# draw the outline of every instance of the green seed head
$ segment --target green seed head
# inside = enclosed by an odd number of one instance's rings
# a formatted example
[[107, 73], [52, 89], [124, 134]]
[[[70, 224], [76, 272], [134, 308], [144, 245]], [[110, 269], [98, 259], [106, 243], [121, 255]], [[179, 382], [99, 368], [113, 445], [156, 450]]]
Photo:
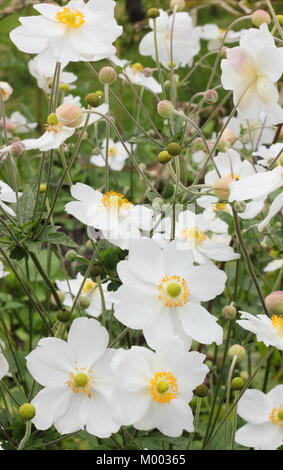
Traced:
[[160, 381], [157, 385], [157, 391], [162, 394], [162, 393], [166, 393], [168, 391], [169, 387], [168, 383], [165, 381]]
[[236, 377], [232, 379], [231, 384], [231, 389], [236, 391], [241, 390], [243, 389], [245, 385], [245, 381], [240, 377]]
[[173, 282], [169, 284], [166, 289], [167, 292], [170, 297], [178, 297], [180, 294], [182, 290], [181, 285], [175, 282]]
[[166, 149], [171, 155], [176, 156], [180, 154], [181, 150], [181, 146], [176, 142], [172, 142], [168, 144]]
[[172, 154], [171, 156], [168, 151], [163, 151], [158, 154], [158, 161], [163, 164], [165, 164], [169, 162], [172, 158]]
[[202, 384], [197, 387], [196, 388], [193, 393], [194, 393], [197, 397], [202, 398], [206, 397], [208, 394], [208, 387], [204, 384]]
[[18, 411], [19, 414], [23, 420], [28, 421], [34, 418], [36, 411], [35, 407], [32, 404], [28, 403], [24, 403], [26, 404], [21, 405]]
[[55, 113], [51, 113], [48, 117], [47, 119], [47, 123], [51, 125], [57, 125], [58, 123], [59, 122], [57, 117]]
[[154, 19], [160, 16], [160, 14], [159, 9], [155, 8], [150, 8], [147, 12], [147, 17], [150, 18]]
[[85, 102], [89, 105], [93, 107], [98, 107], [102, 102], [104, 95], [103, 91], [95, 91], [97, 92], [90, 93], [85, 96]]
[[279, 410], [277, 415], [279, 420], [283, 420], [283, 408], [279, 409]]
[[80, 373], [76, 374], [73, 380], [74, 380], [74, 383], [77, 387], [82, 388], [86, 387], [89, 381], [89, 377], [85, 374], [83, 373]]

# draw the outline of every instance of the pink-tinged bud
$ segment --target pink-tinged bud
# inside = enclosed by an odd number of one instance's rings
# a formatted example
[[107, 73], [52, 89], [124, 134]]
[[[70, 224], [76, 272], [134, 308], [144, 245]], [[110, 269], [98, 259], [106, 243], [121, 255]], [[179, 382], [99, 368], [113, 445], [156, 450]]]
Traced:
[[167, 100], [163, 100], [159, 102], [157, 106], [157, 110], [160, 116], [162, 116], [163, 118], [167, 118], [170, 117], [173, 113], [175, 109], [173, 104], [171, 101]]
[[220, 141], [223, 142], [230, 142], [228, 143], [233, 144], [237, 139], [237, 137], [234, 132], [230, 128], [226, 128], [223, 132]]
[[152, 76], [153, 72], [153, 69], [152, 69], [148, 67], [147, 67], [143, 69], [143, 72], [146, 77], [148, 77]]
[[101, 69], [99, 73], [99, 79], [102, 84], [107, 85], [105, 84], [109, 85], [115, 82], [117, 78], [117, 74], [114, 68], [109, 66], [106, 66]]
[[232, 181], [233, 181], [231, 176], [227, 176], [217, 180], [213, 185], [214, 195], [220, 199], [223, 200], [228, 200], [230, 192], [230, 185]]
[[82, 122], [83, 116], [83, 112], [82, 108], [74, 104], [70, 103], [65, 103], [58, 107], [56, 111], [56, 115], [60, 123], [64, 125], [65, 126], [72, 128], [78, 127]]
[[10, 152], [12, 156], [16, 157], [20, 157], [24, 154], [25, 150], [25, 146], [23, 142], [21, 141], [15, 141], [17, 142], [13, 142], [10, 148]]
[[274, 292], [273, 292], [265, 298], [265, 304], [267, 309], [270, 314], [275, 315], [283, 316], [283, 291], [276, 291]]
[[271, 22], [271, 18], [268, 12], [265, 11], [261, 9], [257, 9], [259, 10], [254, 11], [252, 15], [251, 20], [254, 26], [259, 27], [260, 27], [260, 25], [264, 23], [268, 24]]
[[205, 101], [208, 103], [216, 103], [218, 99], [218, 95], [217, 91], [213, 89], [208, 89], [210, 90], [205, 91], [204, 96]]

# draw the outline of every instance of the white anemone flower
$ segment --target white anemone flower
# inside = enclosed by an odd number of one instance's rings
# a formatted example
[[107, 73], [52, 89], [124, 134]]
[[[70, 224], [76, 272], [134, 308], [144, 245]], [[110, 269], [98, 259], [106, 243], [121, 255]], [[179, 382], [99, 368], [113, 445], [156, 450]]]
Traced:
[[85, 61], [97, 61], [114, 55], [116, 50], [112, 44], [122, 33], [122, 27], [117, 25], [114, 15], [115, 2], [111, 0], [90, 0], [87, 4], [82, 0], [72, 0], [64, 6], [43, 3], [33, 6], [41, 15], [18, 18], [22, 25], [10, 32], [10, 38], [21, 51], [32, 54], [39, 54], [39, 59], [42, 63], [48, 56], [50, 62], [51, 70], [54, 70], [56, 62], [60, 62], [64, 66], [70, 62]]
[[[0, 352], [0, 380], [5, 376], [8, 374], [9, 369], [9, 365], [4, 355]], [[0, 350], [1, 352], [1, 347]]]
[[269, 167], [274, 161], [276, 157], [282, 153], [283, 156], [283, 144], [281, 143], [276, 143], [274, 144], [273, 144], [269, 147], [263, 146], [265, 145], [260, 146], [258, 150], [252, 154], [255, 156], [260, 157], [259, 164], [265, 167]]
[[[11, 114], [11, 116], [6, 118], [6, 129], [10, 135], [10, 133], [26, 133], [36, 128], [38, 123], [34, 122], [28, 122], [27, 118], [19, 112], [17, 111], [16, 111]], [[1, 125], [3, 125], [3, 122], [1, 122]]]
[[0, 81], [0, 87], [3, 101], [7, 101], [10, 97], [13, 92], [13, 89], [8, 82]]
[[[214, 24], [207, 24], [200, 27], [200, 38], [208, 41], [208, 50], [210, 51], [218, 49], [221, 47], [226, 30], [220, 28]], [[225, 43], [232, 43], [239, 42], [243, 31], [237, 31], [229, 30], [227, 34], [225, 39]]]
[[256, 334], [258, 342], [261, 341], [267, 346], [271, 345], [276, 347], [278, 349], [283, 350], [283, 317], [276, 315], [272, 315], [271, 319], [266, 315], [256, 315], [256, 316], [246, 312], [240, 311], [241, 315], [241, 319], [236, 322], [243, 328]]
[[184, 251], [178, 249], [178, 244], [174, 241], [170, 242], [164, 249], [160, 248], [153, 239], [143, 239], [131, 241], [128, 260], [119, 262], [116, 268], [123, 285], [111, 296], [114, 303], [114, 315], [122, 323], [130, 328], [142, 330], [148, 344], [155, 349], [161, 341], [174, 334], [180, 335], [185, 342], [190, 345], [192, 339], [204, 344], [216, 343], [221, 345], [223, 332], [215, 317], [208, 312], [200, 303], [214, 298], [223, 292], [226, 280], [226, 274], [213, 265], [193, 266], [193, 254], [189, 249], [184, 256]]
[[117, 245], [124, 249], [128, 248], [130, 239], [140, 239], [142, 230], [149, 232], [152, 226], [152, 210], [140, 205], [135, 205], [128, 201], [124, 195], [113, 191], [109, 191], [103, 194], [87, 185], [81, 183], [77, 183], [71, 187], [71, 195], [78, 201], [73, 201], [66, 204], [65, 208], [66, 212], [74, 216], [81, 222], [95, 229], [101, 230], [104, 237], [112, 243]]
[[283, 122], [283, 111], [280, 105], [278, 104], [279, 96], [277, 88], [275, 84], [280, 78], [283, 72], [283, 63], [281, 50], [275, 46], [275, 41], [266, 24], [262, 24], [259, 29], [250, 28], [242, 34], [240, 41], [240, 46], [228, 49], [227, 54], [227, 59], [223, 59], [221, 63], [222, 73], [222, 84], [225, 90], [232, 90], [234, 103], [235, 105], [239, 102], [238, 107], [238, 111], [241, 116], [248, 119], [256, 119], [264, 111], [274, 125]]
[[[12, 190], [12, 188], [4, 182], [0, 180], [0, 206], [3, 210], [5, 212], [11, 216], [15, 216], [16, 215], [13, 209], [12, 209], [5, 203], [16, 203], [17, 201], [16, 192]], [[18, 196], [19, 198], [22, 194], [18, 192]]]
[[[173, 15], [169, 16], [164, 10], [160, 9], [160, 16], [156, 19], [157, 39], [159, 61], [166, 69], [173, 60], [177, 67], [183, 67], [192, 65], [193, 59], [200, 51], [200, 35], [199, 28], [194, 28], [192, 22], [191, 16], [186, 12], [177, 12], [175, 16], [172, 41], [173, 47], [173, 57], [170, 56]], [[155, 60], [154, 34], [153, 30], [144, 36], [139, 45], [139, 51], [142, 56], [150, 56]], [[149, 22], [150, 29], [154, 28], [154, 24], [152, 19], [150, 19]]]
[[[200, 264], [212, 263], [211, 260], [218, 261], [226, 261], [239, 259], [240, 255], [234, 252], [233, 248], [229, 244], [232, 238], [227, 235], [217, 235], [217, 232], [223, 233], [223, 224], [221, 220], [217, 218], [209, 218], [202, 214], [196, 214], [188, 210], [179, 213], [177, 217], [175, 225], [175, 239], [178, 241], [178, 250], [192, 250], [194, 261]], [[167, 218], [162, 222], [165, 230], [161, 237], [168, 241], [170, 240], [171, 232], [172, 218]], [[158, 240], [159, 236], [154, 233], [153, 238]], [[224, 223], [226, 230], [228, 225]]]
[[[108, 160], [109, 168], [115, 171], [119, 171], [124, 168], [125, 162], [129, 155], [124, 147], [121, 142], [114, 142], [113, 139], [109, 139], [108, 156]], [[93, 155], [90, 159], [91, 163], [99, 167], [105, 167], [106, 149], [106, 145], [107, 141], [104, 138], [101, 148], [101, 153]], [[131, 150], [130, 144], [126, 143], [125, 144], [129, 151]]]
[[266, 272], [271, 272], [275, 271], [279, 269], [283, 266], [283, 259], [276, 259], [270, 262], [264, 267], [263, 271]]
[[190, 432], [194, 430], [192, 409], [187, 405], [193, 396], [193, 390], [203, 382], [208, 371], [208, 367], [204, 365], [205, 355], [197, 352], [188, 352], [183, 342], [176, 335], [167, 339], [155, 352], [143, 347], [134, 346], [129, 350], [119, 349], [113, 358], [111, 366], [115, 391], [113, 395], [113, 412], [116, 421], [124, 425], [132, 425], [139, 430], [148, 430], [156, 428], [165, 435], [173, 437], [179, 437], [184, 430]]
[[[227, 138], [232, 140], [232, 145], [234, 149], [240, 149], [244, 148], [248, 150], [252, 150], [256, 149], [261, 145], [267, 143], [272, 142], [276, 131], [276, 129], [264, 113], [262, 113], [255, 119], [244, 119], [239, 116], [231, 118], [227, 127], [222, 136], [221, 141], [225, 143], [225, 139]], [[226, 117], [222, 121], [224, 125], [229, 118]]]
[[[91, 279], [87, 278], [84, 284], [84, 286], [81, 292], [81, 296], [86, 297], [90, 302], [90, 306], [85, 310], [88, 315], [95, 317], [101, 316], [103, 306], [103, 302], [99, 288], [99, 284], [95, 282]], [[56, 283], [58, 289], [65, 294], [63, 304], [68, 307], [72, 307], [74, 298], [79, 291], [81, 285], [84, 278], [79, 272], [75, 279], [65, 280], [63, 281], [57, 280]], [[109, 293], [107, 289], [108, 283], [101, 284], [102, 291], [106, 309], [111, 309], [111, 302], [109, 298]]]
[[238, 406], [238, 415], [248, 423], [239, 429], [236, 433], [235, 439], [238, 444], [248, 447], [252, 447], [258, 450], [275, 450], [283, 444], [283, 385], [279, 384], [266, 394], [261, 391], [254, 389], [250, 389], [245, 392], [239, 401]]
[[[28, 66], [30, 74], [36, 79], [38, 87], [43, 90], [46, 94], [50, 94], [52, 90], [53, 78], [53, 72], [49, 64], [44, 64], [45, 66], [44, 68], [41, 63], [41, 66], [36, 56], [35, 58], [29, 61]], [[75, 85], [72, 84], [77, 80], [77, 76], [75, 74], [61, 70], [59, 80], [59, 86], [66, 85], [68, 90], [74, 89]]]
[[[242, 182], [243, 185], [246, 184], [246, 178], [250, 175], [256, 175], [255, 170], [262, 171], [264, 169], [255, 165], [255, 169], [252, 164], [246, 160], [242, 161], [239, 153], [232, 149], [230, 149], [225, 152], [220, 152], [214, 159], [215, 164], [220, 174], [220, 178], [214, 168], [205, 175], [205, 184], [211, 186], [215, 185], [221, 178], [227, 185], [227, 197], [235, 181]], [[259, 198], [254, 197], [252, 202], [247, 203], [245, 211], [239, 214], [241, 218], [246, 219], [254, 218], [258, 214], [261, 212], [264, 206], [264, 196]], [[215, 195], [214, 201], [211, 196], [202, 196], [200, 204], [203, 207], [207, 208], [206, 202], [213, 203], [218, 203], [218, 199]], [[246, 200], [243, 196], [240, 200]], [[228, 201], [232, 201], [231, 196]]]
[[35, 380], [44, 387], [31, 402], [36, 407], [36, 414], [32, 421], [36, 428], [40, 430], [46, 430], [53, 425], [60, 434], [72, 433], [85, 428], [88, 432], [101, 438], [106, 438], [118, 431], [119, 427], [113, 420], [110, 403], [112, 391], [110, 364], [115, 350], [107, 348], [109, 337], [107, 330], [96, 320], [81, 317], [74, 320], [69, 332], [67, 341], [54, 337], [44, 338], [40, 340], [37, 347], [27, 357], [27, 368]]
[[151, 91], [156, 94], [160, 94], [162, 92], [162, 88], [155, 78], [151, 76], [147, 76], [145, 72], [145, 67], [140, 63], [135, 63], [127, 66], [123, 71], [123, 73], [119, 75], [127, 84], [127, 80], [128, 81], [135, 85], [140, 86]]

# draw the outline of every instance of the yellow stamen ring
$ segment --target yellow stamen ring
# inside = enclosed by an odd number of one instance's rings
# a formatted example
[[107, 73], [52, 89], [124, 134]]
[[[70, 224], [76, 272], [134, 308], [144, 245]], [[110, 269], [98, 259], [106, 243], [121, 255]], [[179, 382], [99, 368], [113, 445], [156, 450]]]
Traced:
[[159, 293], [159, 298], [165, 306], [170, 307], [179, 307], [184, 305], [189, 301], [190, 291], [184, 278], [176, 275], [170, 276], [164, 275], [158, 287]]
[[178, 387], [177, 380], [172, 373], [164, 371], [162, 372], [157, 372], [154, 376], [150, 382], [150, 389], [151, 395], [153, 400], [162, 403], [169, 403], [173, 399], [177, 397], [178, 391]]
[[74, 393], [80, 393], [85, 395], [91, 398], [93, 393], [92, 386], [93, 380], [92, 371], [85, 368], [75, 368], [74, 372], [70, 373], [69, 378], [69, 380], [65, 383], [67, 384], [69, 388], [71, 388]]
[[108, 208], [116, 208], [126, 210], [130, 209], [132, 205], [126, 198], [123, 194], [112, 191], [106, 192], [103, 196], [101, 201], [104, 206]]
[[271, 413], [269, 417], [270, 421], [274, 424], [276, 424], [280, 426], [283, 426], [283, 405], [281, 405], [280, 408], [274, 408]]
[[62, 11], [58, 12], [55, 17], [59, 22], [72, 28], [78, 28], [82, 26], [85, 22], [84, 18], [86, 18], [84, 14], [78, 10], [72, 10], [69, 8], [65, 7]]

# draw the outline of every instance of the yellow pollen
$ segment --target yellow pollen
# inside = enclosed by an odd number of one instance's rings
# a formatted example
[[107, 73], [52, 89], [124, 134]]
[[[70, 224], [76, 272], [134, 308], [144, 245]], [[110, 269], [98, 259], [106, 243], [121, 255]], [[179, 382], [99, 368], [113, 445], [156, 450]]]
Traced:
[[83, 289], [82, 289], [84, 293], [88, 293], [89, 292], [97, 287], [97, 283], [93, 282], [91, 279], [87, 278], [84, 284], [84, 285]]
[[272, 326], [278, 330], [279, 330], [279, 333], [283, 334], [283, 317], [275, 315], [271, 316]]
[[199, 244], [206, 240], [206, 236], [204, 232], [197, 227], [192, 227], [182, 230], [181, 234], [181, 237], [189, 241]]
[[158, 286], [159, 298], [163, 303], [166, 307], [179, 307], [184, 305], [189, 301], [190, 291], [184, 278], [176, 275], [170, 276], [165, 275], [161, 280], [160, 284]]
[[178, 391], [178, 387], [177, 380], [171, 372], [161, 371], [163, 372], [156, 372], [154, 376], [150, 382], [150, 389], [151, 395], [153, 400], [162, 403], [169, 403], [173, 399], [177, 397]]
[[2, 96], [6, 96], [7, 94], [7, 92], [2, 88], [1, 87]]
[[70, 373], [69, 378], [69, 380], [65, 383], [67, 384], [69, 388], [71, 388], [74, 393], [80, 393], [85, 395], [91, 398], [93, 392], [92, 388], [92, 384], [93, 380], [92, 371], [85, 368], [75, 368], [74, 372]]
[[117, 151], [116, 147], [110, 147], [108, 152], [110, 157], [116, 157], [117, 155]]
[[140, 63], [135, 63], [131, 65], [131, 68], [135, 71], [136, 71], [140, 72], [144, 70], [144, 66]]
[[283, 426], [283, 404], [278, 408], [273, 408], [273, 409], [269, 417], [270, 421], [274, 424], [276, 424], [280, 426]]
[[84, 14], [78, 10], [72, 10], [69, 8], [65, 7], [62, 11], [58, 12], [55, 17], [58, 21], [65, 25], [69, 26], [72, 28], [78, 28], [82, 26], [85, 22], [84, 18], [86, 18]]
[[47, 124], [46, 123], [45, 128], [47, 132], [59, 133], [62, 129], [62, 125], [59, 123], [54, 125], [50, 124]]
[[227, 211], [228, 209], [228, 205], [224, 203], [215, 203], [217, 204], [213, 204], [213, 210], [216, 211]]
[[102, 203], [105, 207], [110, 208], [114, 208], [119, 209], [128, 210], [131, 208], [132, 204], [127, 200], [123, 194], [112, 191], [108, 191], [110, 192], [105, 193], [102, 198]]
[[236, 180], [236, 181], [240, 180], [240, 176], [237, 174], [229, 173], [231, 174], [229, 174], [224, 178], [231, 178], [231, 180]]

